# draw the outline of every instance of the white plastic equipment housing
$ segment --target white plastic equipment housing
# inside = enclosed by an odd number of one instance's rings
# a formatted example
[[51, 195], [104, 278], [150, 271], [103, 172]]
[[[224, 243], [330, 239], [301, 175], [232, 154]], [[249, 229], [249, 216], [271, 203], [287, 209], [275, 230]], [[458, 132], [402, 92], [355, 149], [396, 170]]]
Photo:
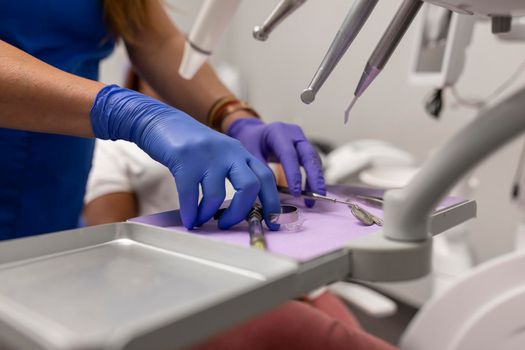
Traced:
[[442, 294], [434, 298], [424, 306], [411, 323], [401, 339], [401, 350], [444, 350], [489, 349], [522, 350], [525, 343], [525, 319], [522, 314], [525, 307], [525, 281], [522, 276], [525, 268], [525, 251], [500, 257], [482, 265]]
[[[465, 66], [466, 55], [466, 51], [471, 42], [473, 29], [476, 19], [472, 16], [453, 13], [447, 35], [444, 54], [441, 59], [438, 57], [426, 57], [424, 54], [423, 39], [424, 39], [427, 16], [432, 7], [427, 4], [423, 9], [421, 19], [418, 25], [415, 48], [412, 61], [410, 76], [409, 75], [410, 82], [416, 85], [428, 85], [441, 88], [452, 85], [457, 82]], [[439, 70], [433, 71], [424, 71], [419, 68], [420, 60], [428, 59], [441, 61], [441, 66]]]
[[525, 16], [525, 2], [522, 0], [499, 0], [495, 1], [491, 0], [423, 0], [426, 2], [432, 3], [449, 9], [459, 13], [470, 14], [474, 14], [488, 16], [492, 16], [496, 15], [501, 16]]
[[219, 41], [229, 24], [241, 1], [242, 0], [206, 0], [202, 6], [194, 24], [188, 36], [181, 64], [179, 68], [179, 74], [186, 79], [191, 79], [206, 61], [216, 47]]

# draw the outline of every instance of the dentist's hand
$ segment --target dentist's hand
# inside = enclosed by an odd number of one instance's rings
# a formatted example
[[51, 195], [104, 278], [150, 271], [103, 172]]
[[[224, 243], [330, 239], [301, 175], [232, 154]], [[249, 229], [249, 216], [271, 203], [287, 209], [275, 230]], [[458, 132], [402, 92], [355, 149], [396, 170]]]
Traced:
[[[326, 191], [320, 157], [313, 147], [306, 138], [300, 127], [296, 125], [279, 122], [266, 124], [258, 119], [252, 118], [243, 118], [234, 121], [227, 130], [227, 134], [239, 140], [246, 148], [252, 154], [262, 161], [276, 161], [282, 164], [290, 191], [294, 196], [299, 196], [301, 192], [301, 177], [300, 166], [304, 167], [306, 174], [306, 181], [305, 190], [320, 194], [325, 195]], [[306, 205], [312, 207], [314, 202], [310, 200], [305, 200]]]
[[[105, 87], [98, 93], [90, 113], [93, 130], [96, 137], [104, 139], [121, 139], [134, 142], [154, 159], [167, 166], [175, 178], [180, 200], [180, 211], [183, 224], [189, 229], [201, 225], [211, 219], [223, 202], [225, 195], [225, 178], [229, 179], [236, 191], [230, 206], [219, 218], [219, 228], [226, 229], [245, 219], [258, 195], [263, 205], [266, 223], [272, 229], [278, 229], [278, 225], [269, 223], [269, 213], [276, 213], [280, 211], [279, 199], [273, 175], [266, 165], [249, 153], [238, 141], [217, 132], [200, 123], [183, 112], [142, 94], [113, 85]], [[203, 198], [198, 204], [199, 184], [202, 188]]]

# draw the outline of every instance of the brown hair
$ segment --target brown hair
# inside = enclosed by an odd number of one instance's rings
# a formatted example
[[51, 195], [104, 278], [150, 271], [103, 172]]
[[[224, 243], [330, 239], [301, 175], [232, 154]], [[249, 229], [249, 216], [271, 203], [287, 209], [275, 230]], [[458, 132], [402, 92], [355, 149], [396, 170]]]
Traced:
[[104, 18], [110, 30], [115, 37], [121, 37], [128, 42], [135, 42], [138, 32], [142, 29], [150, 25], [149, 14], [148, 12], [150, 0], [103, 0], [103, 8]]

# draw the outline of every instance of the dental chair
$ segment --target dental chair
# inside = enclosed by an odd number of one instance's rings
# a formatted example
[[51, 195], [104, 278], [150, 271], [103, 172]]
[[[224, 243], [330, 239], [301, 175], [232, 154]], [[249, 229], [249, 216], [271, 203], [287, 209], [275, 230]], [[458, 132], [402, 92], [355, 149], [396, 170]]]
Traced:
[[402, 350], [460, 350], [481, 349], [520, 350], [525, 348], [525, 280], [524, 276], [525, 266], [525, 252], [516, 252], [495, 259], [481, 265], [450, 288], [432, 299], [423, 307], [410, 324], [403, 336], [400, 344]]

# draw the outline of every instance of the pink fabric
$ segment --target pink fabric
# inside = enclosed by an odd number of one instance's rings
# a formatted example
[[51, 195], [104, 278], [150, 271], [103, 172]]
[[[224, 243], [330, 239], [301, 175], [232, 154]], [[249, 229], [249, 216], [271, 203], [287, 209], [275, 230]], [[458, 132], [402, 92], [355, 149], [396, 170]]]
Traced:
[[343, 303], [332, 294], [327, 292], [311, 302], [291, 301], [261, 316], [216, 337], [203, 344], [196, 346], [191, 350], [274, 350], [279, 349], [296, 350], [312, 349], [335, 350], [393, 350], [397, 348], [373, 336], [362, 329]]

